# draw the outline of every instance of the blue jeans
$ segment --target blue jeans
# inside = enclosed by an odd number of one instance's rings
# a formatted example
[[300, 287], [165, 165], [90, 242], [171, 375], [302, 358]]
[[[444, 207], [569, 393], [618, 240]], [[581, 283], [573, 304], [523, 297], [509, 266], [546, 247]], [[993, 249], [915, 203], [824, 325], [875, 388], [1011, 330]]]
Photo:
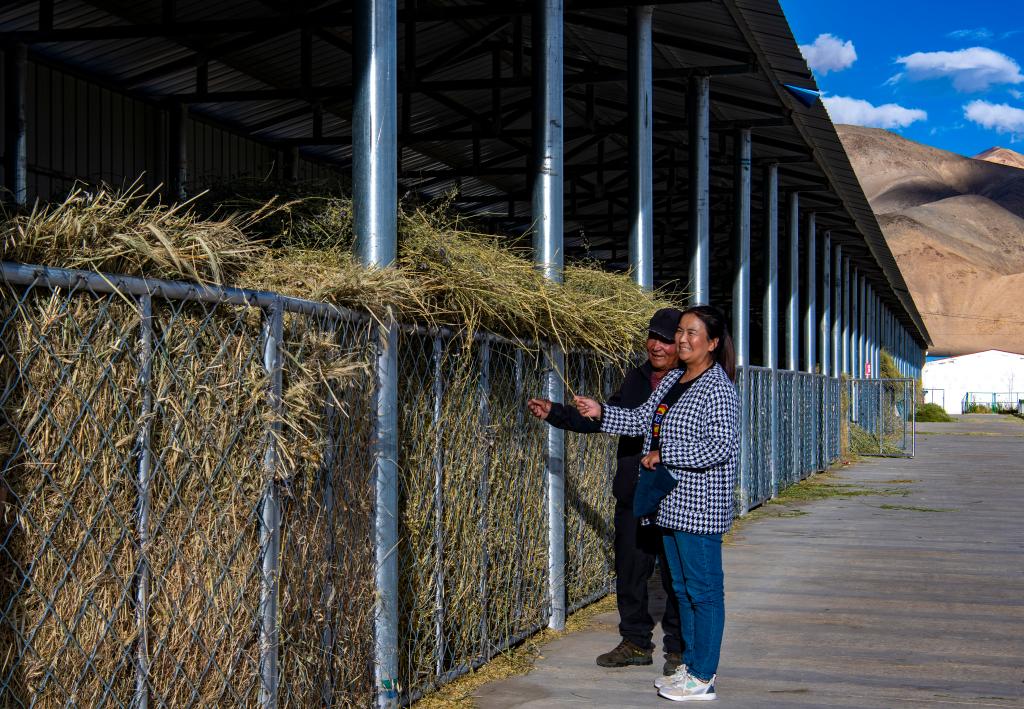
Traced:
[[675, 530], [665, 530], [663, 539], [673, 586], [680, 608], [680, 623], [684, 649], [683, 660], [692, 676], [707, 682], [717, 672], [724, 629], [724, 580], [721, 549], [722, 534], [701, 535]]

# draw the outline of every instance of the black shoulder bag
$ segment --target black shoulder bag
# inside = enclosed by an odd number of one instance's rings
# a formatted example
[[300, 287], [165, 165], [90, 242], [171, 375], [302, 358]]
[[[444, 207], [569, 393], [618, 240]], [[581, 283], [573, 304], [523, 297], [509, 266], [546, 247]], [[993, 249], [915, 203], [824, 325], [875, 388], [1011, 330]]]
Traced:
[[[659, 463], [649, 470], [641, 466], [633, 500], [633, 510], [634, 516], [641, 519], [641, 524], [647, 526], [650, 522], [649, 517], [656, 514], [661, 502], [679, 483], [664, 464]], [[693, 381], [683, 383], [680, 379], [671, 387], [656, 408], [652, 421], [652, 430], [650, 451], [660, 450], [660, 438], [661, 426], [669, 410], [679, 399]]]

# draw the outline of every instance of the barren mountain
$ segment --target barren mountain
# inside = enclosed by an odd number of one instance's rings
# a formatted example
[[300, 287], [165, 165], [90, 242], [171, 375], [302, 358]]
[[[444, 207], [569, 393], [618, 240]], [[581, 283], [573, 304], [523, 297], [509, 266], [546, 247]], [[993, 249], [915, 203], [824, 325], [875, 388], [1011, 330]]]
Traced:
[[978, 159], [1024, 169], [1024, 155], [1011, 150], [1000, 147], [994, 147], [974, 156], [974, 159]]
[[[913, 142], [885, 130], [840, 125], [837, 131], [932, 337], [934, 353], [957, 354], [993, 349], [1024, 353], [1024, 318], [1019, 300], [1024, 294], [1024, 168], [1024, 156], [996, 147], [972, 159]], [[1017, 160], [1021, 167], [1009, 166]]]

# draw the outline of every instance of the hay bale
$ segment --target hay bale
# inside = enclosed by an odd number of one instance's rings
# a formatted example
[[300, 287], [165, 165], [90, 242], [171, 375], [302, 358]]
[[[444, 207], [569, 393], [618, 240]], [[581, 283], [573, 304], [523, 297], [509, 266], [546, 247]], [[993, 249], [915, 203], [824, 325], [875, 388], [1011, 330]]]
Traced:
[[[150, 659], [149, 689], [155, 699], [171, 704], [255, 703], [259, 688], [260, 505], [267, 483], [263, 460], [269, 426], [259, 313], [250, 309], [196, 304], [156, 304], [153, 375], [151, 540], [145, 550], [139, 548], [134, 446], [140, 423], [141, 391], [138, 382], [139, 311], [115, 295], [98, 300], [42, 291], [29, 297], [21, 310], [4, 312], [3, 350], [26, 371], [4, 366], [6, 450], [4, 480], [10, 495], [2, 517], [12, 533], [4, 546], [0, 607], [10, 610], [0, 630], [5, 636], [2, 675], [16, 668], [9, 692], [15, 700], [40, 706], [133, 701], [138, 634], [135, 577], [144, 556], [152, 574], [146, 621]], [[281, 579], [282, 693], [301, 706], [327, 698], [335, 705], [364, 705], [371, 695], [372, 606], [371, 488], [364, 460], [369, 456], [369, 374], [364, 351], [337, 346], [336, 333], [293, 317], [284, 346], [287, 355], [277, 484], [283, 489]]]
[[[21, 700], [47, 706], [69, 702], [99, 703], [106, 692], [125, 704], [132, 699], [137, 631], [134, 580], [143, 551], [155, 575], [147, 601], [152, 695], [165, 703], [252, 703], [257, 698], [259, 670], [259, 508], [268, 481], [262, 465], [268, 429], [278, 422], [282, 462], [275, 482], [282, 489], [281, 696], [285, 703], [363, 705], [372, 698], [373, 582], [372, 511], [370, 329], [336, 340], [337, 324], [287, 317], [284, 410], [280, 418], [268, 414], [258, 311], [243, 308], [155, 302], [152, 516], [157, 526], [146, 550], [138, 549], [133, 449], [141, 404], [137, 356], [138, 309], [115, 295], [96, 298], [43, 291], [29, 298], [2, 335], [5, 390], [0, 446], [8, 495], [2, 518], [16, 532], [5, 546], [2, 606], [32, 635], [14, 637], [11, 621], [1, 624], [5, 668], [20, 664], [12, 689]], [[336, 303], [372, 314], [450, 327], [463, 336], [446, 340], [440, 424], [434, 424], [432, 340], [419, 334], [402, 336], [400, 395], [402, 689], [430, 686], [441, 673], [487, 657], [497, 642], [543, 624], [546, 607], [546, 510], [543, 481], [543, 427], [526, 425], [523, 401], [541, 389], [541, 355], [529, 348], [493, 344], [486, 416], [480, 406], [480, 350], [471, 335], [484, 328], [521, 342], [547, 340], [626, 362], [641, 346], [650, 314], [669, 300], [638, 289], [628, 277], [584, 265], [568, 266], [563, 285], [544, 281], [526, 252], [470, 228], [441, 209], [407, 209], [399, 218], [399, 259], [392, 268], [366, 269], [352, 257], [351, 202], [341, 197], [239, 201], [204, 214], [204, 205], [161, 206], [151, 194], [76, 190], [63, 202], [3, 221], [0, 230], [5, 259], [126, 274], [236, 285]], [[609, 441], [568, 437], [569, 532], [578, 542], [568, 550], [570, 603], [588, 595], [607, 580], [607, 533], [598, 512], [608, 494]], [[438, 648], [434, 630], [439, 578], [445, 595], [444, 648]], [[435, 450], [444, 450], [442, 513], [435, 514]], [[597, 394], [601, 381], [590, 371], [569, 390]], [[42, 338], [55, 350], [20, 371]], [[63, 567], [74, 557], [74, 582], [63, 583]], [[65, 434], [74, 443], [74, 456], [60, 446]], [[83, 652], [64, 650], [68, 635]]]

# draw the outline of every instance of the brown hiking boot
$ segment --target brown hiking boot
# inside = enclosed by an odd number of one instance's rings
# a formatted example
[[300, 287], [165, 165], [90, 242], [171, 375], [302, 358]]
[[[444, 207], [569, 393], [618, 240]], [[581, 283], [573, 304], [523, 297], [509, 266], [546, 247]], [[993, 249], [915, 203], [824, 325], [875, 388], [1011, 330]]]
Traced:
[[652, 649], [644, 649], [624, 638], [614, 649], [597, 657], [595, 662], [601, 667], [621, 667], [633, 665], [652, 665]]
[[682, 657], [681, 653], [665, 653], [665, 661], [663, 667], [663, 675], [668, 676], [674, 674], [675, 672], [682, 663]]

